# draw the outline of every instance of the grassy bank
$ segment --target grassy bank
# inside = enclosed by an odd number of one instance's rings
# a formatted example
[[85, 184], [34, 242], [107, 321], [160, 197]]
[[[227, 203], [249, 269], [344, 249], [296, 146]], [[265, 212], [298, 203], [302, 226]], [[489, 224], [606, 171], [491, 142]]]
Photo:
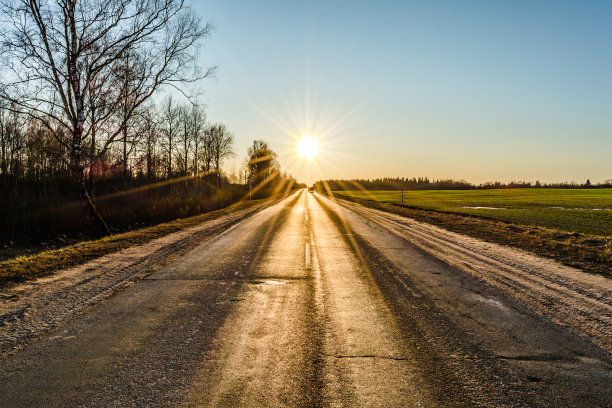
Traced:
[[227, 214], [257, 206], [267, 200], [241, 201], [226, 208], [187, 218], [179, 219], [149, 227], [127, 232], [96, 240], [82, 242], [59, 249], [46, 251], [28, 256], [23, 256], [0, 262], [0, 288], [11, 283], [27, 280], [52, 273], [58, 270], [83, 263], [92, 259], [136, 245], [143, 244], [152, 240], [183, 229], [197, 225], [203, 222], [217, 218]]
[[[581, 232], [576, 230], [609, 231], [610, 227], [607, 216], [602, 216], [599, 222], [593, 223], [588, 218], [575, 217], [573, 223], [565, 228], [554, 228], [550, 218], [538, 219], [536, 209], [531, 215], [538, 223], [529, 224], [527, 218], [520, 218], [518, 222], [514, 221], [512, 214], [506, 219], [499, 217], [498, 210], [492, 210], [498, 219], [488, 218], [477, 212], [465, 213], [451, 211], [452, 206], [448, 204], [452, 198], [465, 200], [471, 195], [482, 191], [417, 191], [412, 197], [411, 207], [397, 203], [397, 198], [401, 199], [401, 192], [363, 191], [339, 191], [334, 194], [346, 199], [371, 207], [394, 213], [444, 228], [448, 230], [499, 244], [514, 246], [586, 271], [612, 277], [612, 238], [610, 233], [600, 235]], [[499, 206], [504, 205], [495, 199], [495, 193], [488, 202], [478, 201], [475, 195], [470, 196], [472, 200], [469, 205], [464, 205], [465, 201], [459, 206], [492, 206], [494, 202]], [[525, 199], [525, 193], [519, 191], [514, 193], [517, 199], [523, 194], [523, 206]], [[512, 190], [496, 193], [511, 196]], [[604, 214], [603, 210], [592, 210], [597, 214]], [[579, 204], [575, 202], [571, 205], [587, 205], [585, 201]], [[418, 196], [424, 199], [421, 203], [416, 200]], [[468, 193], [467, 197], [461, 197], [461, 193]], [[441, 198], [438, 204], [435, 199], [436, 196]], [[583, 225], [574, 229], [573, 225]], [[603, 194], [610, 194], [609, 190]], [[418, 209], [417, 204], [423, 206]]]

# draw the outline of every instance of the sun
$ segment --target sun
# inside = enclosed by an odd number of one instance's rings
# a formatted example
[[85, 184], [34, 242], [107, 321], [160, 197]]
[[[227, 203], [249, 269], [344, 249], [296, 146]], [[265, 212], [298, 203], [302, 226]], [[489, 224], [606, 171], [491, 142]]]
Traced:
[[298, 146], [298, 152], [303, 158], [312, 159], [316, 155], [317, 151], [317, 143], [315, 139], [311, 137], [304, 137], [299, 141]]

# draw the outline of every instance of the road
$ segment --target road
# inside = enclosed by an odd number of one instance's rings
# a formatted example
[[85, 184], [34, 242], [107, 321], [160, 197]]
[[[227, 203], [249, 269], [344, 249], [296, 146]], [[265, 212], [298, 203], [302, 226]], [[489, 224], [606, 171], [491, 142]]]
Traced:
[[[147, 406], [288, 407], [543, 406], [612, 406], [612, 359], [608, 346], [610, 316], [592, 316], [601, 334], [597, 340], [579, 325], [566, 324], [540, 311], [521, 295], [442, 261], [382, 224], [366, 212], [342, 206], [321, 195], [302, 190], [232, 226], [182, 256], [5, 357], [0, 362], [0, 406], [109, 407]], [[602, 295], [597, 306], [609, 311], [610, 298]]]

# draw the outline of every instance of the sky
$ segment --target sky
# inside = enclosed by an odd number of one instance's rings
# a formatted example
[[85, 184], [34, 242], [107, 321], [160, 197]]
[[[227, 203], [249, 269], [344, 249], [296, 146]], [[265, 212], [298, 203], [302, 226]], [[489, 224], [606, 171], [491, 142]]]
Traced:
[[[255, 139], [265, 139], [278, 154], [282, 169], [309, 184], [316, 180], [334, 178], [427, 177], [431, 179], [463, 179], [476, 183], [491, 181], [601, 181], [612, 178], [612, 1], [515, 0], [447, 1], [300, 1], [200, 0], [194, 3], [194, 11], [216, 27], [199, 51], [201, 65], [218, 67], [216, 78], [203, 80], [199, 85], [210, 122], [224, 122], [235, 136], [236, 157], [225, 162], [225, 171], [238, 172], [244, 161], [248, 145]], [[319, 150], [314, 159], [306, 160], [295, 153], [298, 140], [306, 134], [317, 140]]]

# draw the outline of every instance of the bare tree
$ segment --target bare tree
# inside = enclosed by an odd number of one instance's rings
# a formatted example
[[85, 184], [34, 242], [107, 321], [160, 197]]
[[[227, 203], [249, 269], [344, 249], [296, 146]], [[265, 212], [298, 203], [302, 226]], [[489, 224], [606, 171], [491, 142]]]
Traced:
[[[0, 97], [12, 102], [11, 108], [41, 121], [58, 140], [65, 145], [69, 154], [71, 175], [81, 200], [100, 232], [108, 233], [108, 229], [95, 209], [84, 184], [84, 171], [81, 152], [91, 107], [87, 103], [91, 83], [104, 74], [109, 76], [129, 51], [138, 62], [139, 85], [133, 87], [134, 99], [130, 109], [135, 110], [161, 86], [182, 84], [206, 77], [211, 71], [199, 72], [193, 49], [210, 30], [210, 25], [203, 26], [182, 0], [0, 0], [1, 22], [0, 77], [3, 81], [0, 91]], [[106, 144], [101, 150], [100, 155], [122, 131], [126, 120], [122, 120], [114, 131], [110, 131]], [[110, 112], [116, 112], [124, 99], [115, 92], [115, 97], [107, 101]], [[107, 87], [116, 87], [116, 81], [108, 81]], [[66, 132], [71, 136], [69, 143], [62, 137]]]
[[26, 146], [26, 132], [23, 131], [26, 121], [23, 116], [14, 111], [9, 110], [10, 106], [5, 100], [0, 106], [0, 171], [2, 175], [3, 184], [6, 183], [9, 174], [17, 176], [23, 172], [23, 163], [22, 159], [23, 151]]
[[163, 136], [163, 140], [162, 143], [167, 153], [167, 177], [172, 179], [173, 171], [172, 160], [175, 148], [176, 141], [179, 131], [179, 125], [178, 120], [179, 118], [177, 105], [171, 95], [164, 99], [162, 104], [161, 119], [161, 125], [160, 129]]
[[210, 146], [215, 166], [217, 189], [220, 185], [221, 172], [220, 168], [222, 160], [234, 154], [233, 149], [233, 135], [229, 132], [224, 124], [214, 124], [209, 127], [210, 141]]
[[211, 127], [207, 127], [204, 129], [203, 140], [202, 158], [203, 164], [203, 168], [206, 174], [209, 174], [211, 170], [213, 160], [212, 137], [212, 131]]
[[135, 112], [133, 106], [136, 101], [137, 95], [133, 88], [137, 86], [138, 78], [135, 76], [137, 65], [133, 63], [133, 59], [130, 54], [130, 50], [128, 50], [120, 61], [116, 64], [116, 76], [119, 83], [120, 95], [119, 111], [118, 113], [121, 131], [122, 157], [121, 163], [124, 182], [129, 178], [129, 171], [128, 158], [134, 144], [128, 138], [128, 127]]
[[204, 149], [206, 146], [206, 134], [205, 130], [206, 122], [206, 115], [204, 109], [198, 105], [193, 105], [190, 114], [190, 121], [193, 134], [194, 151], [193, 162], [193, 170], [196, 177], [199, 175], [199, 162], [201, 154], [200, 148], [204, 145]]
[[148, 179], [153, 179], [157, 171], [156, 166], [156, 150], [159, 137], [158, 125], [156, 121], [154, 106], [149, 106], [142, 110], [140, 117], [141, 131], [143, 135], [142, 142], [144, 148], [146, 175]]
[[93, 184], [95, 163], [99, 158], [99, 149], [97, 149], [99, 131], [105, 132], [104, 122], [114, 113], [109, 108], [107, 101], [113, 100], [116, 89], [105, 86], [108, 81], [112, 80], [107, 72], [97, 77], [89, 83], [87, 91], [89, 111], [89, 126], [87, 131], [84, 135], [85, 140], [89, 135], [89, 154], [87, 166], [89, 173], [89, 184], [91, 189]]
[[180, 123], [181, 131], [181, 158], [183, 174], [187, 176], [189, 172], [189, 166], [190, 162], [189, 158], [189, 154], [194, 137], [192, 129], [191, 118], [190, 112], [187, 106], [183, 105], [183, 106], [178, 107], [178, 119]]

